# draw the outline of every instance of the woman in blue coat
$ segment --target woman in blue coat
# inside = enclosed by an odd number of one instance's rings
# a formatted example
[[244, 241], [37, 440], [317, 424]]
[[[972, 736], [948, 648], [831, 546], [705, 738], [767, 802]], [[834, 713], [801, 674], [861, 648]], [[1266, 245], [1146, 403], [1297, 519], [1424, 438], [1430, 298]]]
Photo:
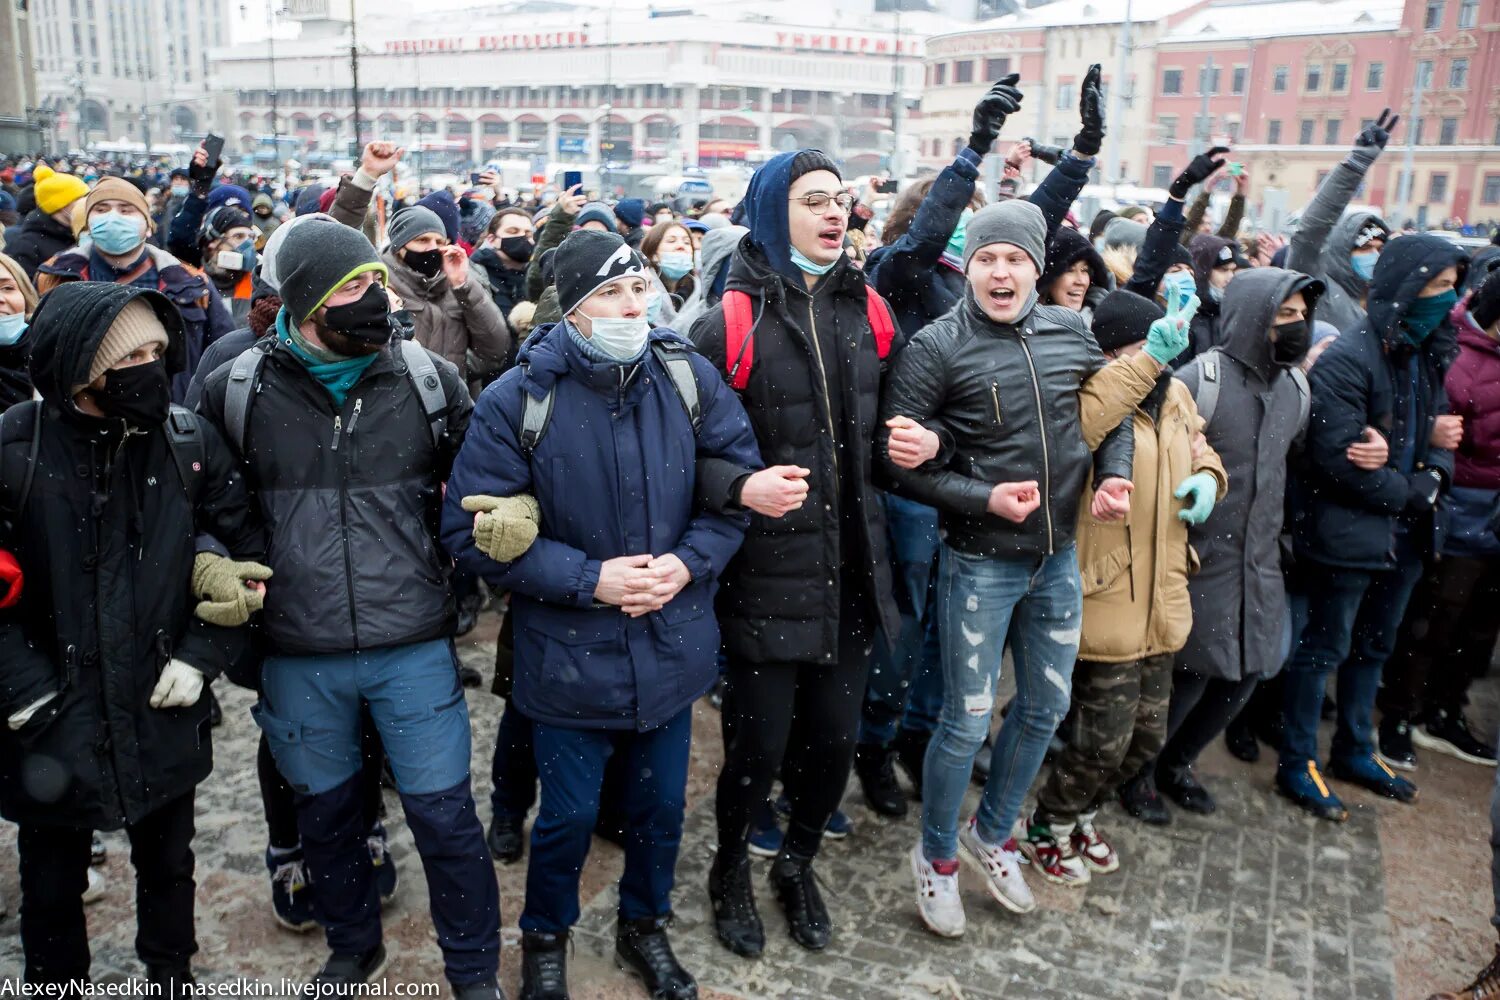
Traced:
[[[606, 760], [624, 755], [625, 870], [621, 880], [617, 959], [658, 997], [696, 998], [694, 980], [674, 958], [664, 935], [683, 816], [692, 705], [717, 679], [718, 626], [712, 608], [718, 577], [743, 540], [748, 515], [700, 512], [694, 505], [696, 459], [715, 458], [749, 471], [760, 468], [760, 457], [745, 411], [717, 372], [669, 329], [650, 330], [645, 318], [649, 281], [645, 261], [616, 234], [578, 231], [557, 248], [554, 264], [562, 322], [539, 330], [521, 350], [516, 367], [483, 392], [448, 486], [442, 525], [445, 544], [460, 564], [511, 595], [515, 634], [514, 704], [532, 721], [542, 791], [521, 922], [524, 955], [522, 997], [566, 999], [565, 946], [579, 912], [578, 881], [593, 831]], [[505, 562], [497, 504], [521, 493], [536, 497], [540, 534], [523, 554]]]

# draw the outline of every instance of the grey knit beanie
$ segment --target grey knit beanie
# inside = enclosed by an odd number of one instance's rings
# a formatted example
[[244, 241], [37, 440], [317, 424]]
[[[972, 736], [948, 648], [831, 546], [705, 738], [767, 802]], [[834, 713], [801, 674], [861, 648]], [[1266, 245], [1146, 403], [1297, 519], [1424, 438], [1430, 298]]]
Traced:
[[425, 234], [431, 233], [447, 237], [444, 221], [432, 210], [420, 205], [416, 205], [403, 209], [395, 214], [390, 224], [388, 232], [391, 250], [400, 250], [413, 240]]
[[307, 224], [290, 230], [275, 257], [280, 278], [280, 295], [293, 323], [302, 323], [341, 286], [365, 271], [376, 271], [388, 278], [387, 268], [382, 264], [373, 247], [360, 231], [343, 225]]
[[1045, 269], [1046, 220], [1040, 208], [1028, 201], [1012, 200], [984, 206], [967, 223], [963, 262], [966, 271], [974, 254], [981, 248], [992, 244], [1003, 243], [1014, 245], [1026, 252], [1035, 264], [1039, 274]]

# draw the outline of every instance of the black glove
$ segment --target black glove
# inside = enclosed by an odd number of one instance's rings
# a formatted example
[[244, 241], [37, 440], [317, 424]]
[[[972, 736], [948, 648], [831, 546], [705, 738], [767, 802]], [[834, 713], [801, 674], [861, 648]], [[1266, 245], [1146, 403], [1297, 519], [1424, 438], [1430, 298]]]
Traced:
[[212, 163], [199, 166], [196, 162], [190, 163], [188, 170], [190, 185], [193, 193], [203, 197], [206, 197], [222, 163], [222, 160], [216, 160]]
[[1385, 148], [1392, 134], [1400, 120], [1400, 114], [1391, 116], [1389, 108], [1385, 108], [1377, 120], [1362, 130], [1356, 138], [1355, 147], [1376, 147], [1381, 149]]
[[1086, 74], [1080, 91], [1079, 108], [1082, 127], [1075, 137], [1073, 147], [1078, 152], [1091, 157], [1099, 153], [1103, 137], [1106, 133], [1103, 109], [1103, 96], [1100, 88], [1101, 64], [1092, 64]]
[[1044, 163], [1055, 166], [1061, 158], [1064, 152], [1062, 147], [1042, 144], [1032, 138], [1028, 137], [1024, 140], [1030, 144], [1032, 158]]
[[1434, 469], [1428, 468], [1414, 474], [1410, 480], [1410, 489], [1406, 506], [1407, 513], [1422, 513], [1432, 509], [1442, 488], [1443, 480], [1442, 474]]
[[1202, 182], [1223, 166], [1225, 162], [1224, 155], [1229, 152], [1229, 148], [1216, 146], [1195, 156], [1186, 169], [1173, 180], [1169, 188], [1170, 197], [1182, 201], [1193, 186]]
[[1008, 115], [1019, 112], [1023, 95], [1015, 85], [1019, 79], [1019, 73], [1012, 73], [995, 83], [974, 108], [971, 134], [967, 145], [982, 156], [988, 154]]

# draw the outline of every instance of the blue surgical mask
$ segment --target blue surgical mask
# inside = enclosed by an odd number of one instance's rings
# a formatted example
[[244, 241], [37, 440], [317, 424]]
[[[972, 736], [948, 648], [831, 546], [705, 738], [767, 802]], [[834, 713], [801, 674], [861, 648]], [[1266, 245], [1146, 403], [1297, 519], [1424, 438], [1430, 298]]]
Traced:
[[644, 352], [652, 325], [644, 318], [596, 318], [581, 314], [590, 320], [591, 328], [589, 339], [593, 346], [614, 360], [624, 364], [638, 360]]
[[842, 255], [842, 250], [840, 257], [827, 264], [818, 264], [812, 261], [799, 251], [796, 247], [792, 246], [790, 250], [790, 260], [797, 268], [805, 273], [819, 276], [826, 275], [838, 262]]
[[677, 280], [692, 272], [694, 265], [692, 254], [685, 252], [670, 252], [659, 255], [659, 268], [662, 275], [669, 280]]
[[1351, 255], [1351, 266], [1353, 271], [1361, 280], [1368, 282], [1372, 279], [1380, 255], [1379, 251], [1372, 253]]
[[1207, 293], [1210, 300], [1216, 303], [1222, 302], [1224, 292], [1224, 288], [1210, 284], [1207, 289]]
[[654, 291], [647, 295], [647, 307], [646, 312], [648, 321], [652, 327], [660, 325], [664, 301], [664, 297], [660, 292]]
[[1196, 292], [1196, 280], [1191, 272], [1179, 271], [1168, 274], [1163, 280], [1162, 289], [1163, 298], [1169, 303], [1175, 301], [1180, 309]]
[[973, 214], [972, 208], [965, 208], [960, 215], [957, 225], [946, 245], [946, 250], [955, 257], [962, 258], [966, 239], [966, 226]]
[[172, 197], [184, 198], [188, 195], [190, 188], [188, 184], [172, 184], [170, 190]]
[[144, 220], [126, 217], [116, 212], [111, 212], [94, 216], [89, 221], [89, 232], [94, 244], [101, 252], [117, 256], [125, 254], [138, 247], [144, 242]]
[[12, 346], [20, 341], [29, 325], [24, 313], [11, 313], [0, 315], [0, 346]]
[[1457, 292], [1450, 289], [1438, 295], [1418, 298], [1408, 307], [1401, 320], [1401, 324], [1405, 331], [1408, 339], [1415, 344], [1421, 344], [1446, 318], [1458, 300]]

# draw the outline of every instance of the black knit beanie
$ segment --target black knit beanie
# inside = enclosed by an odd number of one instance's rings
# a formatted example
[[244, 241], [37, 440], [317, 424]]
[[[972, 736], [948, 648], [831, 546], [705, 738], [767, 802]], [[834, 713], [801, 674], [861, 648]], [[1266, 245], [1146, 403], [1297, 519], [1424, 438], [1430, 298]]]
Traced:
[[824, 170], [829, 171], [842, 180], [839, 169], [832, 159], [820, 149], [804, 149], [793, 158], [788, 184], [789, 188], [793, 184], [802, 176], [813, 171]]
[[629, 247], [620, 235], [592, 230], [579, 230], [570, 234], [556, 249], [552, 262], [560, 312], [565, 317], [599, 288], [614, 281], [634, 275], [646, 277], [646, 264], [640, 254]]
[[1063, 226], [1058, 229], [1046, 246], [1046, 258], [1045, 267], [1038, 281], [1037, 288], [1039, 293], [1045, 294], [1055, 280], [1066, 272], [1080, 259], [1087, 260], [1092, 284], [1103, 285], [1106, 280], [1105, 265], [1087, 237], [1076, 230]]
[[1108, 352], [1146, 340], [1150, 325], [1165, 315], [1164, 310], [1152, 300], [1124, 290], [1117, 290], [1105, 296], [1095, 308], [1092, 324], [1092, 331], [1101, 350]]
[[1167, 268], [1180, 264], [1185, 265], [1191, 269], [1194, 267], [1194, 259], [1188, 248], [1179, 243], [1174, 242], [1169, 252]]
[[1500, 268], [1489, 274], [1473, 293], [1469, 303], [1470, 316], [1481, 329], [1488, 330], [1500, 319]]

